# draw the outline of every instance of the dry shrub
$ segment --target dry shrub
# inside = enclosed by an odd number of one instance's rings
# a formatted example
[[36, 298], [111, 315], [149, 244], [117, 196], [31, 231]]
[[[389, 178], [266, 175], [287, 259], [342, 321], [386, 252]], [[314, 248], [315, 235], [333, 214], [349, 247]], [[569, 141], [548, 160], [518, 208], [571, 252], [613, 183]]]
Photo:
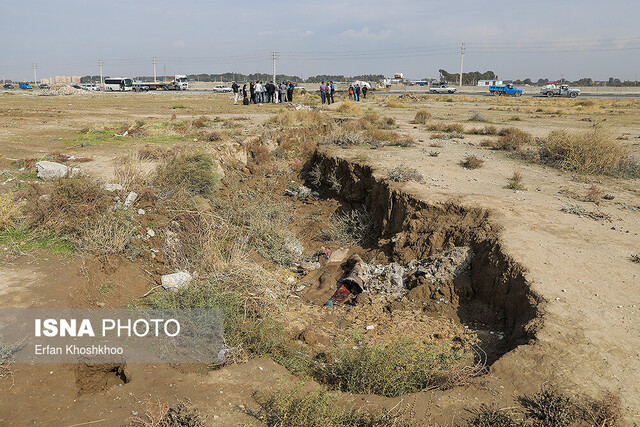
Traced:
[[308, 158], [316, 149], [319, 143], [328, 132], [328, 127], [301, 128], [286, 128], [274, 132], [272, 138], [277, 142], [278, 146], [273, 153], [274, 157], [287, 159], [296, 158]]
[[130, 217], [126, 212], [118, 211], [114, 211], [90, 220], [86, 221], [85, 230], [79, 243], [82, 249], [95, 253], [106, 254], [123, 253], [130, 244], [135, 231]]
[[358, 103], [357, 103], [353, 101], [345, 101], [338, 107], [336, 111], [341, 113], [353, 115], [360, 115], [362, 114], [362, 110]]
[[491, 125], [487, 126], [482, 127], [484, 128], [472, 128], [466, 131], [470, 134], [485, 135], [496, 135], [498, 134], [498, 130], [495, 126]]
[[409, 147], [415, 145], [415, 140], [410, 135], [402, 135], [396, 132], [377, 129], [367, 129], [363, 134], [365, 142], [377, 147], [386, 146], [394, 146]]
[[363, 208], [347, 211], [334, 213], [329, 221], [329, 227], [321, 233], [324, 240], [331, 241], [344, 245], [359, 245], [363, 246], [370, 242], [374, 228], [374, 222], [372, 214], [367, 210]]
[[162, 164], [157, 167], [154, 181], [157, 186], [165, 191], [172, 192], [182, 189], [191, 193], [207, 197], [212, 195], [215, 190], [219, 187], [220, 182], [220, 178], [213, 168], [213, 160], [211, 155], [203, 153], [181, 153], [173, 157], [166, 159]]
[[388, 179], [395, 182], [404, 182], [412, 180], [418, 182], [424, 182], [424, 176], [414, 168], [407, 167], [402, 164], [388, 171], [387, 178]]
[[484, 122], [488, 121], [486, 119], [486, 118], [479, 113], [477, 112], [473, 112], [473, 113], [469, 119], [469, 121]]
[[585, 399], [585, 402], [581, 406], [583, 410], [584, 414], [583, 418], [588, 422], [595, 426], [604, 427], [612, 427], [618, 425], [622, 419], [622, 411], [621, 400], [619, 394], [607, 389], [599, 400]]
[[508, 183], [505, 188], [514, 190], [523, 191], [527, 188], [523, 185], [522, 181], [523, 177], [520, 171], [514, 171], [512, 176], [513, 177], [509, 178]]
[[519, 396], [518, 401], [523, 407], [528, 420], [535, 426], [551, 426], [560, 427], [567, 426], [574, 422], [577, 416], [575, 404], [570, 398], [551, 386], [543, 386], [539, 392], [532, 395]]
[[587, 201], [592, 202], [598, 204], [601, 202], [603, 197], [605, 193], [603, 189], [600, 187], [595, 185], [591, 185], [587, 193], [586, 198]]
[[424, 110], [419, 110], [416, 114], [414, 118], [414, 122], [420, 124], [425, 124], [431, 119], [432, 115], [428, 111]]
[[282, 110], [271, 118], [268, 123], [270, 123], [282, 126], [293, 126], [312, 127], [319, 126], [330, 123], [331, 119], [325, 114], [316, 111], [303, 109], [297, 110], [287, 109], [289, 110]]
[[146, 159], [153, 158], [157, 158], [165, 156], [164, 152], [153, 150], [143, 149], [140, 156], [140, 152], [136, 154], [123, 157], [116, 160], [114, 168], [114, 172], [115, 180], [126, 189], [132, 189], [144, 187], [150, 183], [152, 174], [152, 163]]
[[196, 408], [189, 401], [179, 401], [176, 405], [171, 407], [166, 403], [160, 400], [154, 401], [149, 398], [145, 400], [145, 411], [143, 416], [136, 415], [127, 419], [128, 425], [148, 427], [177, 427], [181, 426], [198, 427], [204, 427], [205, 424]]
[[252, 144], [249, 148], [249, 154], [251, 157], [251, 161], [256, 164], [259, 165], [266, 163], [270, 160], [271, 156], [269, 150], [263, 145], [258, 142]]
[[480, 141], [480, 146], [484, 147], [495, 148], [496, 148], [497, 144], [497, 140], [496, 142], [495, 140], [486, 138]]
[[464, 158], [460, 163], [461, 166], [468, 169], [475, 169], [479, 168], [483, 165], [484, 161], [484, 160], [481, 159], [474, 155], [469, 155]]
[[203, 140], [210, 142], [214, 142], [222, 140], [222, 136], [219, 132], [215, 131], [211, 131], [209, 132], [204, 132], [200, 134], [200, 138]]
[[396, 97], [388, 97], [384, 99], [383, 104], [385, 107], [390, 108], [403, 108], [406, 106]]
[[201, 128], [206, 127], [208, 122], [208, 118], [204, 116], [200, 116], [200, 117], [194, 120], [192, 124], [194, 128]]
[[46, 229], [57, 233], [74, 237], [81, 237], [85, 229], [86, 221], [96, 218], [109, 210], [113, 202], [99, 184], [86, 177], [79, 177], [75, 178], [65, 178], [55, 181], [49, 198], [40, 198], [39, 189], [34, 186], [29, 189], [26, 198], [27, 215], [29, 223], [34, 227]]
[[148, 135], [148, 130], [145, 126], [145, 122], [142, 120], [138, 120], [131, 126], [127, 125], [123, 125], [117, 133], [122, 135], [126, 132], [128, 137], [134, 137], [139, 138], [144, 137]]
[[356, 146], [365, 143], [365, 140], [361, 133], [354, 131], [345, 130], [341, 128], [338, 128], [331, 131], [325, 139], [324, 143], [332, 144], [344, 147]]
[[464, 132], [464, 125], [457, 123], [450, 124], [446, 124], [441, 122], [428, 122], [426, 126], [428, 130], [433, 131], [443, 132], [456, 133], [460, 133]]
[[499, 133], [500, 137], [496, 144], [496, 148], [499, 149], [509, 151], [514, 151], [519, 149], [523, 146], [530, 143], [533, 139], [531, 134], [520, 129], [511, 127], [512, 128], [503, 128]]
[[137, 157], [140, 160], [150, 160], [161, 159], [165, 158], [170, 157], [176, 154], [176, 150], [172, 148], [162, 149], [164, 148], [154, 147], [148, 145], [138, 150]]
[[499, 409], [491, 405], [482, 404], [478, 409], [470, 410], [472, 417], [466, 421], [466, 427], [515, 427], [520, 424], [516, 422], [510, 412]]
[[2, 193], [0, 196], [0, 230], [5, 229], [14, 225], [16, 219], [19, 215], [21, 211], [25, 201], [16, 201], [11, 193]]
[[587, 174], [611, 174], [630, 156], [630, 149], [613, 139], [609, 133], [595, 125], [592, 131], [571, 134], [565, 131], [553, 130], [543, 142], [540, 154], [542, 161], [564, 169]]

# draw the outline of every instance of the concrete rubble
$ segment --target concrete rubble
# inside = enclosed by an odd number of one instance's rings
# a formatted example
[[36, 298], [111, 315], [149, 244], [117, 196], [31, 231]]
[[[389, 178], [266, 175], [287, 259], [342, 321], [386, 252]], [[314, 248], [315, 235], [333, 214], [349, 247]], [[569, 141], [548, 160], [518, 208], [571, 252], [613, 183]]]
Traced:
[[38, 178], [45, 180], [51, 180], [58, 179], [66, 177], [72, 177], [77, 176], [82, 174], [82, 169], [74, 167], [70, 167], [63, 164], [58, 163], [49, 161], [40, 161], [36, 163], [37, 174]]
[[161, 278], [161, 285], [164, 289], [169, 290], [176, 293], [181, 289], [187, 286], [191, 282], [192, 278], [191, 274], [184, 272], [177, 272], [171, 274], [163, 275]]

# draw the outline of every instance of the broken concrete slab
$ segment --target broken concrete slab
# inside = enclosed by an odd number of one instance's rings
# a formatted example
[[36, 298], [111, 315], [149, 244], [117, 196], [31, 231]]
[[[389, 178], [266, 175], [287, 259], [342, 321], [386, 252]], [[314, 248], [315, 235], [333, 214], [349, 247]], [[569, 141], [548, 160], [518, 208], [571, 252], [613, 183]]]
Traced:
[[51, 180], [58, 179], [66, 177], [71, 177], [78, 176], [82, 174], [82, 170], [80, 168], [70, 167], [63, 164], [58, 163], [49, 161], [41, 161], [36, 163], [37, 174], [38, 178], [45, 180]]

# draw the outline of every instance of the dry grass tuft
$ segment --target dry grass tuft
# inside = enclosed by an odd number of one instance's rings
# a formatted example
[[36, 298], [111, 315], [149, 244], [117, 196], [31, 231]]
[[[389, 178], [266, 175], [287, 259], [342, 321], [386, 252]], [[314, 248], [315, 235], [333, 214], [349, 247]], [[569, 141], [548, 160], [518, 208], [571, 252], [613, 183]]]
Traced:
[[525, 145], [530, 143], [533, 139], [532, 135], [520, 129], [511, 127], [502, 129], [499, 133], [500, 137], [496, 143], [496, 148], [499, 149], [509, 151], [513, 151], [517, 150], [521, 148]]
[[600, 187], [596, 185], [592, 185], [589, 189], [586, 196], [586, 200], [590, 202], [592, 202], [596, 204], [600, 204], [605, 194], [604, 190]]
[[360, 115], [362, 114], [362, 110], [359, 104], [353, 101], [344, 101], [336, 110], [336, 111], [342, 113], [352, 115]]
[[415, 123], [420, 124], [425, 124], [431, 119], [432, 115], [428, 111], [424, 110], [419, 110], [416, 114], [414, 120]]
[[136, 154], [123, 157], [116, 160], [114, 170], [114, 174], [116, 181], [126, 189], [137, 189], [145, 187], [150, 183], [152, 174], [152, 164], [148, 159], [160, 158], [168, 155], [166, 151], [142, 149]]
[[619, 424], [622, 419], [622, 409], [621, 400], [619, 394], [607, 389], [599, 400], [586, 399], [582, 406], [584, 414], [583, 418], [592, 425], [602, 427], [611, 427], [619, 425]]
[[484, 161], [484, 160], [481, 159], [474, 155], [469, 155], [464, 158], [460, 163], [461, 166], [468, 169], [475, 169], [479, 168], [483, 165]]
[[526, 189], [522, 182], [523, 177], [520, 171], [514, 171], [512, 177], [509, 178], [508, 183], [504, 188], [521, 191], [527, 190]]
[[407, 167], [402, 164], [388, 171], [387, 179], [391, 181], [398, 182], [414, 181], [419, 183], [424, 181], [423, 175], [414, 168]]
[[609, 133], [595, 125], [593, 130], [588, 132], [571, 134], [565, 131], [552, 131], [543, 142], [540, 154], [542, 161], [563, 169], [588, 174], [613, 174], [616, 170], [628, 157], [631, 151], [628, 147], [614, 140]]
[[183, 189], [195, 194], [207, 197], [212, 195], [215, 190], [220, 186], [220, 178], [213, 168], [213, 160], [211, 155], [203, 153], [181, 153], [173, 157], [166, 159], [156, 170], [156, 175], [154, 181], [157, 186], [163, 190], [171, 192]]
[[24, 201], [16, 201], [11, 193], [2, 193], [0, 196], [0, 230], [6, 229], [14, 225], [15, 221], [21, 212], [22, 208], [24, 204]]

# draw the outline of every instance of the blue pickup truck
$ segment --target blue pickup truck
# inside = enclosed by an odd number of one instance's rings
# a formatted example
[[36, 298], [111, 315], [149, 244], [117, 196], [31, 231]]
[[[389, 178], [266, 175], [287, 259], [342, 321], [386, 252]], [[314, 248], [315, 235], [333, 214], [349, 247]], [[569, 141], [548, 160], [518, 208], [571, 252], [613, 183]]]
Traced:
[[490, 86], [489, 89], [490, 93], [497, 96], [505, 95], [517, 97], [520, 97], [524, 91], [523, 89], [515, 88], [512, 84], [508, 84], [504, 86]]
[[22, 89], [32, 89], [32, 86], [28, 83], [21, 82], [20, 84], [19, 82], [19, 88]]

